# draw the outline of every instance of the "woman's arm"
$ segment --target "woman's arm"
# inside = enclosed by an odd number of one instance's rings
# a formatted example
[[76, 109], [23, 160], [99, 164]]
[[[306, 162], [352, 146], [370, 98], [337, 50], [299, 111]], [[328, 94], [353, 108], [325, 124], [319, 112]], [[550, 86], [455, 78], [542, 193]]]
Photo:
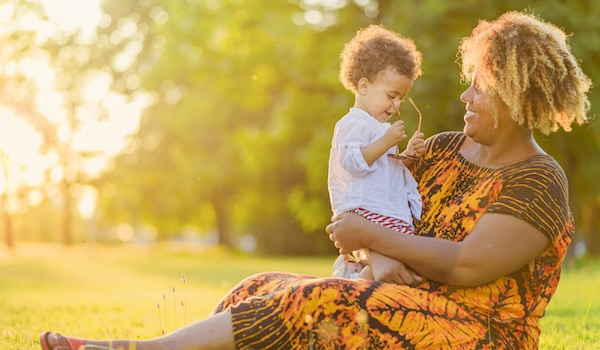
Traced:
[[435, 281], [452, 285], [480, 285], [512, 272], [528, 264], [548, 246], [548, 240], [541, 232], [529, 224], [512, 216], [500, 214], [484, 214], [470, 234], [462, 242], [455, 242], [443, 239], [412, 235], [399, 234], [352, 213], [348, 213], [339, 216], [337, 221], [327, 227], [327, 231], [341, 253], [361, 248], [367, 248], [400, 261], [422, 276]]

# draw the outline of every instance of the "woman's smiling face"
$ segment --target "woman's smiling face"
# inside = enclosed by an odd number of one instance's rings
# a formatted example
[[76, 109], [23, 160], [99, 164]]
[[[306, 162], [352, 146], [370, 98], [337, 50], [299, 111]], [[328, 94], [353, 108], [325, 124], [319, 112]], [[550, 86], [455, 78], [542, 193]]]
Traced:
[[492, 131], [499, 126], [497, 119], [494, 115], [494, 108], [490, 92], [481, 90], [478, 84], [477, 75], [477, 71], [475, 71], [471, 84], [460, 96], [461, 101], [466, 102], [466, 112], [463, 119], [465, 123], [463, 130], [467, 136], [482, 144], [489, 144]]

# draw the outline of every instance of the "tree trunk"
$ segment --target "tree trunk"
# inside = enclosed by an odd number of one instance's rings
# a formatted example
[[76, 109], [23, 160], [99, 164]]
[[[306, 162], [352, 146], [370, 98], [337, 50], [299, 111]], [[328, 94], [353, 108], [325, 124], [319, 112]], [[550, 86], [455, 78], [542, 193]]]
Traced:
[[218, 237], [218, 243], [219, 245], [229, 249], [233, 248], [231, 238], [230, 226], [229, 221], [230, 220], [225, 202], [220, 196], [216, 195], [213, 200], [213, 204], [215, 212], [216, 222], [216, 226]]
[[600, 251], [599, 222], [600, 206], [594, 203], [590, 205], [589, 210], [584, 210], [587, 214], [585, 229], [585, 243], [588, 254], [595, 257], [600, 256]]
[[2, 165], [2, 169], [4, 177], [4, 180], [6, 184], [4, 192], [0, 196], [1, 203], [0, 204], [0, 208], [4, 214], [4, 222], [5, 238], [5, 242], [8, 248], [13, 248], [13, 239], [12, 224], [11, 217], [8, 210], [8, 191], [9, 175], [7, 163], [7, 158], [4, 152], [0, 152], [1, 159]]
[[5, 238], [5, 242], [8, 248], [12, 249], [14, 244], [13, 238], [12, 223], [10, 214], [5, 210], [4, 211], [4, 222]]
[[62, 238], [64, 246], [68, 246], [72, 245], [72, 234], [71, 230], [72, 218], [71, 208], [72, 200], [70, 193], [70, 184], [65, 181], [64, 186], [64, 205], [63, 209], [64, 211], [63, 215], [62, 230]]

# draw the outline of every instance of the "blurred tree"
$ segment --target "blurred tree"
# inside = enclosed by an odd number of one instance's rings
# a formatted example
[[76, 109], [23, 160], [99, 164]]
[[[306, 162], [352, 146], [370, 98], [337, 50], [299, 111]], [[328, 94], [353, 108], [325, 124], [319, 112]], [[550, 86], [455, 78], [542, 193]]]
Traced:
[[[185, 224], [194, 224], [202, 228], [217, 227], [221, 245], [232, 246], [230, 230], [234, 221], [238, 231], [255, 232], [262, 246], [268, 245], [277, 235], [292, 247], [301, 244], [310, 248], [312, 243], [302, 243], [301, 225], [285, 203], [290, 188], [304, 181], [300, 175], [304, 166], [299, 160], [303, 153], [297, 143], [304, 132], [303, 142], [312, 142], [303, 128], [297, 129], [289, 128], [293, 117], [284, 113], [299, 101], [293, 98], [296, 88], [306, 89], [315, 86], [314, 78], [298, 71], [295, 65], [305, 57], [301, 32], [313, 33], [312, 29], [290, 25], [291, 19], [300, 9], [288, 3], [245, 2], [243, 6], [235, 1], [217, 3], [131, 2], [117, 6], [108, 1], [104, 9], [114, 20], [100, 35], [112, 35], [121, 22], [136, 22], [143, 39], [130, 38], [131, 42], [138, 40], [149, 44], [123, 75], [133, 74], [141, 76], [143, 87], [155, 94], [155, 104], [147, 110], [133, 151], [118, 159], [114, 171], [96, 182], [104, 199], [103, 212], [111, 219], [120, 214], [125, 201], [131, 209], [129, 220], [139, 220], [156, 227], [164, 234], [175, 233]], [[103, 191], [104, 186], [128, 187], [131, 174], [138, 174], [135, 188], [144, 193], [144, 199], [134, 195], [125, 200], [122, 191]], [[163, 176], [165, 169], [175, 169], [171, 176]], [[118, 42], [118, 46], [124, 48], [130, 44]], [[285, 149], [279, 147], [278, 142], [285, 143]], [[295, 124], [310, 125], [301, 120]]]
[[[61, 99], [64, 116], [56, 121], [47, 125], [45, 140], [52, 153], [56, 155], [57, 161], [53, 168], [53, 174], [59, 174], [56, 185], [51, 180], [48, 186], [56, 186], [60, 195], [55, 200], [62, 206], [61, 237], [63, 244], [70, 246], [73, 242], [73, 224], [76, 209], [75, 205], [77, 198], [77, 188], [90, 180], [90, 176], [85, 169], [85, 161], [100, 156], [104, 153], [100, 150], [86, 149], [77, 146], [77, 139], [81, 137], [80, 132], [87, 123], [100, 120], [106, 117], [108, 112], [100, 102], [102, 95], [95, 101], [90, 102], [88, 96], [88, 86], [96, 77], [98, 73], [90, 58], [90, 44], [80, 41], [76, 33], [58, 32], [42, 46], [49, 58], [49, 63], [56, 76], [54, 86]], [[100, 90], [92, 93], [101, 94], [109, 92]]]
[[[594, 19], [600, 12], [600, 4], [589, 1], [523, 1], [519, 0], [493, 1], [466, 0], [460, 2], [414, 1], [403, 2], [402, 6], [394, 6], [388, 1], [379, 1], [380, 22], [414, 39], [418, 47], [424, 54], [424, 76], [418, 80], [411, 92], [415, 101], [421, 106], [424, 113], [423, 130], [428, 135], [444, 130], [460, 130], [462, 126], [463, 103], [459, 101], [459, 95], [465, 87], [460, 83], [458, 65], [452, 63], [461, 37], [468, 35], [479, 19], [492, 20], [508, 10], [528, 10], [564, 29], [567, 34], [572, 34], [571, 43], [573, 52], [580, 60], [584, 72], [596, 82], [600, 77], [600, 23]], [[563, 166], [570, 181], [571, 207], [575, 216], [577, 231], [575, 239], [584, 241], [589, 254], [600, 255], [600, 183], [596, 180], [600, 174], [600, 164], [597, 160], [600, 154], [600, 132], [593, 122], [589, 125], [577, 126], [569, 133], [562, 131], [550, 136], [537, 135], [538, 142]], [[591, 116], [596, 116], [600, 102], [600, 95], [592, 91], [589, 96], [592, 104]]]
[[[14, 226], [9, 221], [14, 211], [24, 212], [28, 205], [39, 205], [43, 200], [41, 193], [45, 191], [46, 200], [43, 205], [62, 206], [60, 228], [56, 230], [45, 228], [44, 235], [51, 236], [58, 230], [63, 243], [72, 244], [74, 221], [78, 220], [75, 207], [82, 185], [89, 181], [88, 161], [106, 156], [102, 150], [82, 146], [82, 138], [91, 124], [95, 125], [108, 116], [104, 97], [111, 91], [99, 87], [98, 81], [109, 77], [101, 71], [103, 65], [91, 60], [91, 51], [98, 43], [82, 34], [80, 30], [66, 30], [47, 15], [45, 6], [39, 1], [9, 0], [0, 3], [0, 37], [3, 43], [0, 53], [0, 106], [12, 112], [4, 116], [4, 122], [12, 116], [20, 122], [24, 121], [33, 127], [40, 137], [38, 155], [46, 167], [43, 183], [36, 184], [26, 183], [24, 175], [33, 164], [17, 164], [9, 152], [2, 150], [4, 189], [1, 206], [4, 211], [7, 242], [13, 240], [10, 231]], [[20, 141], [15, 134], [6, 144], [14, 146]], [[54, 104], [48, 107], [49, 91]], [[32, 192], [39, 201], [31, 203]]]
[[[331, 252], [330, 244], [322, 233], [330, 215], [326, 184], [327, 159], [333, 126], [352, 104], [353, 98], [337, 80], [339, 51], [358, 29], [372, 23], [380, 23], [414, 40], [424, 55], [424, 76], [417, 81], [410, 94], [424, 113], [423, 131], [428, 135], [441, 131], [461, 129], [464, 106], [458, 97], [465, 88], [460, 82], [458, 65], [454, 61], [460, 38], [469, 34], [480, 18], [493, 19], [505, 11], [531, 7], [541, 16], [575, 33], [573, 48], [588, 75], [598, 77], [598, 25], [592, 15], [600, 11], [600, 4], [576, 1], [484, 1], [466, 0], [458, 3], [429, 0], [425, 1], [305, 1], [267, 2], [256, 0], [234, 1], [105, 0], [104, 9], [110, 19], [99, 33], [100, 46], [94, 53], [114, 75], [115, 88], [121, 92], [147, 91], [154, 95], [154, 103], [145, 113], [139, 133], [128, 151], [117, 160], [112, 171], [96, 182], [101, 195], [100, 204], [105, 221], [121, 220], [153, 225], [165, 236], [174, 234], [188, 223], [206, 229], [217, 226], [221, 245], [232, 246], [232, 232], [253, 234], [257, 239], [260, 251], [272, 253]], [[597, 185], [599, 144], [597, 128], [587, 126], [540, 140], [564, 167], [571, 181], [574, 211], [589, 245], [597, 247], [598, 227], [598, 201], [600, 190]], [[409, 126], [416, 127], [416, 112], [403, 106], [403, 117]]]
[[[571, 206], [574, 212], [577, 232], [576, 239], [585, 243], [585, 247], [590, 255], [600, 256], [600, 184], [598, 180], [600, 173], [600, 131], [594, 120], [590, 124], [574, 128], [573, 132], [567, 133], [561, 132], [556, 135], [547, 138], [539, 137], [546, 150], [555, 157], [564, 168], [570, 181], [571, 197]], [[555, 2], [537, 1], [536, 12], [549, 21], [564, 29], [566, 33], [572, 35], [570, 42], [574, 53], [579, 58], [583, 70], [597, 85], [600, 80], [600, 25], [596, 19], [600, 13], [600, 3], [588, 1], [559, 1]], [[597, 118], [600, 102], [600, 95], [593, 88], [590, 98], [592, 105], [592, 116]]]
[[[25, 28], [19, 26], [22, 18], [44, 18], [44, 13], [38, 4], [13, 0], [9, 0], [0, 4], [0, 39], [2, 43], [0, 50], [0, 115], [4, 125], [10, 124], [15, 125], [18, 119], [22, 119], [35, 128], [39, 133], [44, 134], [47, 130], [47, 123], [36, 108], [31, 102], [31, 97], [36, 91], [36, 86], [33, 77], [27, 70], [27, 61], [39, 54], [39, 48], [35, 45], [37, 34], [33, 27]], [[4, 237], [6, 244], [9, 248], [13, 246], [15, 239], [13, 217], [15, 213], [25, 211], [29, 205], [26, 199], [29, 193], [34, 189], [23, 181], [24, 164], [20, 164], [13, 151], [19, 150], [9, 143], [16, 137], [12, 135], [6, 135], [0, 144], [0, 165], [2, 169], [0, 176], [0, 209], [2, 213]]]

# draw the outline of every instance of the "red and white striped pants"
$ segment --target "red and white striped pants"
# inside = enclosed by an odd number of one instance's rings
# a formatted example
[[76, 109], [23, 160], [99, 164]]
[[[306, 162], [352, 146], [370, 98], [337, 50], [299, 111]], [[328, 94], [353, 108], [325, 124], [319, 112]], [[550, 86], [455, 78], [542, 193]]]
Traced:
[[384, 227], [389, 228], [395, 231], [406, 234], [414, 234], [412, 227], [410, 224], [400, 219], [387, 216], [372, 212], [363, 208], [356, 208], [351, 211], [367, 219]]

